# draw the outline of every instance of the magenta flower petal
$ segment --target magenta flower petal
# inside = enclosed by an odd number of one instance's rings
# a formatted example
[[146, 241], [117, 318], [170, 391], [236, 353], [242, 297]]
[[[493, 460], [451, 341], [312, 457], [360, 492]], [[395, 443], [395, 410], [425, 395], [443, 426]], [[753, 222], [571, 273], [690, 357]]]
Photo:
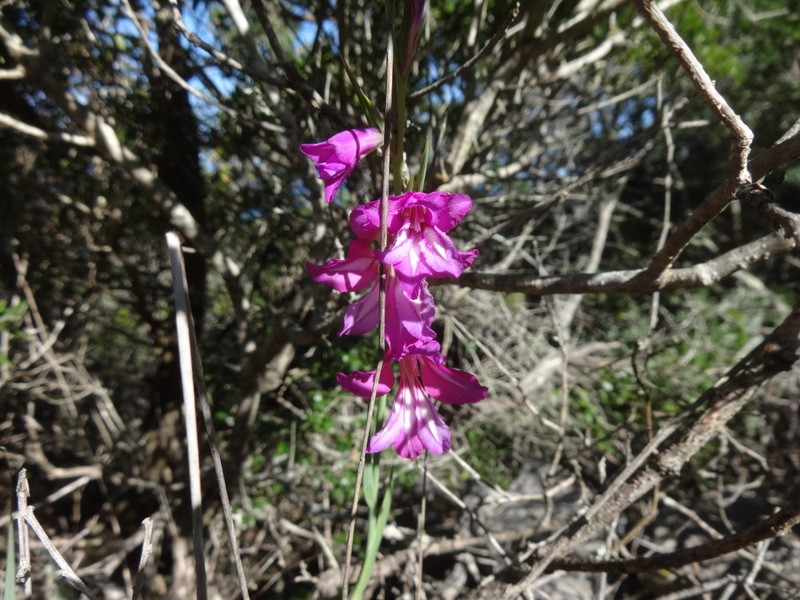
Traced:
[[449, 368], [427, 357], [420, 357], [420, 370], [421, 380], [425, 388], [432, 397], [442, 402], [454, 404], [476, 403], [484, 399], [488, 394], [488, 388], [481, 385], [476, 377], [468, 372]]
[[[355, 207], [349, 216], [350, 227], [357, 237], [367, 240], [377, 240], [380, 235], [380, 200], [375, 200]], [[402, 203], [398, 199], [403, 196], [390, 196], [387, 200], [387, 230], [390, 235], [395, 235], [403, 223], [403, 216], [399, 213]]]
[[[368, 372], [356, 372], [352, 374], [339, 373], [336, 378], [342, 388], [352, 393], [357, 396], [370, 399], [374, 383], [375, 371]], [[382, 396], [388, 393], [394, 385], [395, 381], [391, 365], [391, 361], [385, 360], [378, 383], [377, 396]]]
[[389, 447], [399, 437], [403, 435], [403, 424], [401, 419], [401, 415], [399, 411], [392, 410], [383, 428], [370, 438], [366, 451], [369, 453], [374, 453], [379, 452]]
[[446, 425], [438, 414], [419, 378], [417, 356], [411, 355], [400, 361], [400, 383], [393, 401], [391, 413], [384, 427], [372, 437], [367, 448], [370, 453], [381, 451], [391, 444], [402, 458], [415, 459], [426, 449], [435, 454], [441, 454], [450, 449], [450, 432]]
[[401, 359], [413, 348], [421, 344], [427, 343], [435, 338], [435, 333], [431, 327], [435, 314], [434, 300], [424, 280], [411, 294], [395, 277], [389, 277], [387, 282], [386, 339], [391, 357], [397, 360]]
[[338, 189], [362, 157], [372, 151], [383, 143], [383, 135], [378, 129], [370, 127], [343, 131], [322, 142], [301, 145], [300, 150], [315, 162], [318, 173], [325, 185], [325, 200], [330, 203]]
[[375, 328], [378, 323], [379, 317], [378, 304], [379, 306], [379, 288], [377, 280], [374, 285], [364, 297], [349, 306], [345, 311], [343, 328], [338, 335], [357, 335], [364, 334]]
[[[447, 233], [457, 225], [471, 209], [471, 200], [468, 195], [439, 192], [424, 193], [420, 192], [408, 192], [401, 195], [388, 197], [388, 213], [387, 230], [390, 235], [395, 235], [403, 224], [411, 217], [420, 218], [411, 212], [421, 213], [424, 224], [438, 228], [442, 232]], [[380, 200], [375, 200], [358, 206], [350, 213], [350, 227], [359, 238], [373, 240], [378, 239], [380, 226]]]
[[453, 194], [442, 192], [432, 192], [428, 193], [416, 192], [410, 192], [395, 198], [398, 205], [397, 210], [402, 211], [417, 207], [425, 209], [425, 214], [424, 218], [427, 224], [436, 227], [446, 234], [457, 225], [471, 209], [472, 205], [470, 197], [464, 194]]
[[407, 281], [416, 282], [425, 277], [459, 277], [465, 268], [471, 265], [477, 257], [478, 251], [460, 252], [446, 234], [434, 226], [422, 226], [418, 230], [413, 222], [408, 222], [400, 229], [392, 246], [385, 252], [376, 252], [375, 256], [385, 264], [392, 264], [399, 274]]
[[375, 258], [370, 242], [357, 239], [350, 243], [346, 259], [331, 259], [322, 265], [317, 265], [309, 262], [305, 263], [307, 271], [312, 278], [318, 282], [328, 285], [340, 292], [351, 292], [361, 290], [377, 279], [379, 263]]

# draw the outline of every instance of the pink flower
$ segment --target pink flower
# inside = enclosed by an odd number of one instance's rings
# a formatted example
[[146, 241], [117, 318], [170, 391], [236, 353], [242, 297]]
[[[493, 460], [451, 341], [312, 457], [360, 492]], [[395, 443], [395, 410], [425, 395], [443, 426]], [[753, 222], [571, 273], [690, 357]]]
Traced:
[[[392, 445], [401, 457], [415, 459], [426, 449], [435, 454], [441, 454], [450, 449], [450, 432], [433, 404], [434, 400], [454, 404], [475, 403], [487, 397], [488, 391], [471, 373], [448, 368], [442, 364], [444, 359], [438, 352], [438, 344], [431, 342], [423, 348], [424, 354], [409, 354], [399, 361], [400, 381], [394, 398], [391, 412], [383, 428], [372, 437], [367, 448], [368, 453], [378, 452]], [[343, 388], [362, 397], [370, 397], [375, 375], [375, 371], [367, 373], [362, 372], [351, 375], [339, 374], [338, 379]], [[379, 376], [378, 395], [388, 393], [395, 381], [388, 360]]]
[[[310, 276], [317, 281], [328, 285], [340, 292], [353, 292], [372, 286], [367, 293], [345, 310], [343, 328], [338, 335], [358, 335], [367, 333], [377, 326], [379, 318], [379, 290], [378, 281], [379, 265], [370, 242], [356, 238], [351, 242], [346, 259], [331, 259], [322, 266], [307, 262], [306, 267]], [[434, 339], [435, 333], [431, 327], [435, 314], [433, 298], [424, 281], [412, 290], [406, 290], [399, 282], [393, 270], [389, 267], [386, 280], [386, 339], [392, 358], [401, 358], [414, 347]]]
[[325, 284], [340, 292], [350, 292], [362, 290], [377, 279], [379, 263], [374, 256], [374, 251], [370, 242], [356, 238], [349, 245], [346, 259], [331, 259], [322, 265], [317, 265], [307, 261], [306, 268], [311, 278], [318, 282]]
[[300, 146], [300, 150], [315, 162], [318, 173], [325, 184], [325, 198], [328, 203], [332, 201], [336, 192], [361, 158], [379, 146], [383, 143], [383, 135], [376, 127], [363, 128], [347, 130], [339, 133], [325, 141], [312, 144], [304, 144]]
[[[426, 277], [446, 278], [459, 276], [477, 257], [478, 251], [460, 252], [447, 234], [471, 210], [471, 199], [462, 194], [408, 192], [402, 195], [389, 197], [387, 231], [394, 238], [386, 252], [376, 252], [376, 257], [385, 264], [394, 266], [401, 280], [413, 288]], [[358, 237], [365, 239], [375, 239], [379, 234], [379, 200], [355, 207], [350, 216], [351, 227]]]
[[[435, 315], [434, 300], [424, 280], [412, 291], [406, 290], [395, 276], [390, 272], [386, 280], [386, 319], [385, 336], [391, 358], [400, 359], [414, 348], [435, 338], [435, 333], [431, 327]], [[366, 295], [346, 309], [344, 317], [344, 326], [339, 335], [359, 335], [369, 332], [377, 326], [379, 319], [379, 288], [377, 281]]]

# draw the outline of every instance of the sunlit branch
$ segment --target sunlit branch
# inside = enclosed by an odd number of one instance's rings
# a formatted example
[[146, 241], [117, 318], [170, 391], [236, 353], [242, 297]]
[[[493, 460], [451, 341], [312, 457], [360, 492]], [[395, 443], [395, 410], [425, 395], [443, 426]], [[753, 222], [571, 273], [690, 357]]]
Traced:
[[749, 268], [753, 264], [790, 251], [795, 247], [794, 242], [776, 234], [772, 234], [728, 252], [707, 262], [684, 268], [668, 269], [657, 279], [653, 279], [646, 269], [627, 270], [596, 273], [581, 273], [538, 277], [527, 271], [499, 273], [473, 272], [467, 271], [459, 279], [447, 282], [463, 287], [509, 293], [516, 292], [534, 295], [602, 293], [624, 294], [669, 291], [707, 287], [738, 271]]
[[28, 137], [30, 137], [42, 142], [57, 142], [85, 148], [90, 148], [95, 146], [95, 140], [87, 136], [63, 132], [49, 132], [34, 126], [25, 123], [5, 113], [0, 113], [0, 128], [10, 128]]

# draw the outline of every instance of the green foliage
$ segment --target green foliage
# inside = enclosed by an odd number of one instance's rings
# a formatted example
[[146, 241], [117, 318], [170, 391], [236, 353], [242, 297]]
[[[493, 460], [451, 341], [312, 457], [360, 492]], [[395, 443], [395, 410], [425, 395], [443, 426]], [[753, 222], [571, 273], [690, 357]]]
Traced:
[[10, 306], [6, 300], [0, 298], [0, 330], [5, 331], [11, 331], [19, 326], [28, 308], [27, 304], [25, 302], [21, 302], [14, 306]]
[[511, 480], [519, 468], [521, 456], [517, 456], [513, 451], [516, 445], [514, 438], [515, 432], [509, 428], [508, 423], [493, 421], [483, 421], [480, 426], [467, 429], [464, 434], [468, 444], [465, 458], [483, 478], [497, 485], [506, 486]]
[[[19, 328], [22, 322], [24, 315], [28, 308], [27, 303], [23, 302], [19, 302], [16, 306], [10, 306], [6, 300], [0, 298], [0, 331], [7, 331], [14, 337], [24, 338], [25, 334]], [[5, 353], [0, 353], [0, 364], [4, 364], [9, 362], [9, 358]]]

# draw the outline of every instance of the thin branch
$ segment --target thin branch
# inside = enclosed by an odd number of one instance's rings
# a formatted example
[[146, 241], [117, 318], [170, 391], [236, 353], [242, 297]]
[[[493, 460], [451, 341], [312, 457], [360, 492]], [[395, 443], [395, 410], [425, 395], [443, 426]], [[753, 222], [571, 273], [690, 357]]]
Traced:
[[504, 24], [476, 54], [455, 70], [429, 85], [422, 88], [409, 94], [409, 99], [413, 101], [423, 97], [429, 94], [457, 78], [474, 66], [478, 61], [492, 51], [497, 44], [504, 38], [508, 30], [519, 13], [521, 3], [517, 2], [512, 9]]
[[15, 67], [10, 69], [0, 69], [0, 80], [20, 80], [26, 78], [26, 71], [23, 65], [19, 65]]
[[143, 520], [143, 525], [145, 530], [140, 559], [133, 589], [132, 600], [138, 600], [144, 580], [146, 566], [153, 549], [152, 546], [153, 519], [148, 517]]
[[708, 199], [696, 209], [652, 259], [648, 268], [651, 275], [657, 276], [670, 266], [697, 232], [712, 219], [733, 199], [734, 194], [739, 187], [754, 180], [748, 170], [748, 159], [753, 138], [752, 131], [733, 110], [725, 99], [716, 89], [714, 83], [698, 60], [655, 2], [651, 0], [635, 0], [638, 10], [658, 34], [666, 46], [673, 52], [683, 68], [689, 76], [696, 91], [729, 130], [732, 144], [731, 175], [723, 184], [723, 189], [711, 206], [707, 206]]
[[616, 573], [636, 573], [656, 571], [662, 569], [676, 569], [690, 564], [712, 559], [773, 538], [781, 536], [800, 522], [800, 497], [796, 497], [773, 515], [756, 524], [730, 535], [697, 546], [666, 554], [620, 560], [594, 560], [578, 558], [569, 558], [554, 560], [549, 569], [556, 570]]
[[231, 549], [232, 560], [238, 580], [240, 596], [244, 600], [249, 600], [249, 592], [242, 562], [238, 538], [234, 524], [232, 510], [221, 457], [216, 441], [217, 437], [209, 400], [205, 385], [205, 377], [197, 338], [191, 310], [186, 313], [188, 319], [191, 352], [192, 368], [194, 379], [194, 384], [198, 397], [215, 474]]
[[519, 292], [534, 295], [602, 293], [628, 294], [635, 293], [647, 293], [707, 287], [740, 270], [746, 269], [756, 263], [785, 253], [795, 248], [795, 242], [777, 234], [772, 234], [737, 248], [704, 263], [684, 268], [668, 269], [656, 280], [650, 279], [647, 269], [612, 271], [595, 274], [581, 273], [541, 277], [531, 276], [530, 271], [522, 271], [499, 273], [475, 272], [464, 272], [458, 280], [445, 280], [449, 283], [463, 287], [502, 292]]
[[695, 89], [705, 102], [717, 115], [730, 132], [734, 149], [731, 166], [739, 186], [751, 180], [747, 167], [748, 158], [754, 135], [750, 129], [734, 111], [722, 95], [716, 90], [714, 82], [688, 46], [680, 36], [654, 0], [636, 0], [637, 8], [658, 34], [666, 46], [673, 52], [683, 68], [689, 76]]
[[766, 214], [772, 220], [776, 230], [781, 230], [785, 239], [793, 239], [796, 245], [800, 247], [800, 215], [785, 209], [775, 201], [775, 197], [771, 190], [759, 183], [753, 183], [742, 186], [736, 193], [737, 199], [746, 201], [756, 209]]
[[53, 142], [64, 143], [79, 147], [90, 148], [96, 145], [95, 139], [87, 136], [65, 132], [49, 132], [21, 121], [5, 113], [0, 113], [0, 128], [10, 128], [26, 136], [31, 137], [41, 142]]
[[[20, 516], [34, 532], [59, 568], [57, 575], [65, 580], [68, 584], [91, 600], [97, 599], [89, 588], [77, 575], [58, 550], [35, 516], [33, 507], [25, 505], [24, 511], [20, 505]], [[17, 485], [18, 502], [23, 494], [26, 498], [29, 494], [26, 472], [24, 467], [20, 472]]]
[[23, 593], [26, 598], [30, 598], [32, 591], [32, 587], [30, 579], [31, 570], [29, 532], [23, 521], [23, 515], [28, 509], [28, 499], [30, 495], [29, 485], [27, 480], [26, 469], [22, 468], [19, 473], [16, 488], [17, 501], [18, 507], [17, 524], [19, 547], [19, 560], [18, 569], [16, 573], [16, 583], [23, 585]]
[[572, 550], [609, 524], [622, 512], [665, 478], [676, 476], [685, 464], [735, 415], [747, 404], [759, 387], [776, 375], [792, 368], [797, 361], [800, 348], [800, 305], [797, 305], [781, 324], [760, 344], [726, 373], [718, 382], [703, 393], [691, 408], [664, 426], [646, 447], [585, 513], [574, 520], [554, 542], [536, 555], [534, 568], [518, 583], [509, 587], [503, 597], [507, 599], [515, 598], [531, 586], [537, 578], [549, 569], [554, 561]]

